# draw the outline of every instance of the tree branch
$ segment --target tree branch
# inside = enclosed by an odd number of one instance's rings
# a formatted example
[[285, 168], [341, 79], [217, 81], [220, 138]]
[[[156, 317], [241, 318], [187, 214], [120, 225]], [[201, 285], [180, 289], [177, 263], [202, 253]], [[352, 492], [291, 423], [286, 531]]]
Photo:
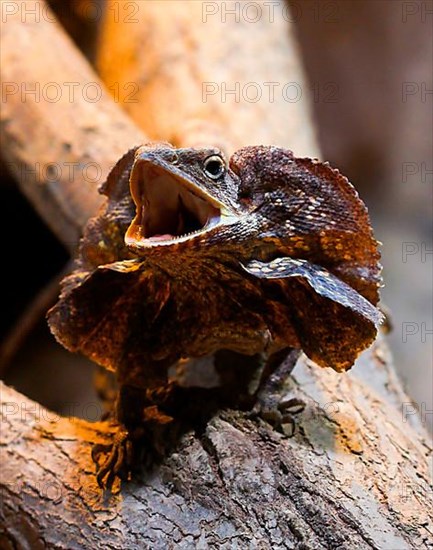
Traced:
[[[45, 221], [68, 248], [74, 248], [88, 218], [94, 215], [102, 200], [97, 191], [98, 184], [103, 182], [107, 173], [124, 152], [133, 146], [148, 141], [145, 136], [112, 100], [102, 83], [56, 21], [52, 13], [43, 1], [35, 2], [25, 0], [12, 5], [17, 9], [12, 13], [8, 12], [2, 25], [2, 40], [0, 72], [2, 82], [3, 100], [0, 118], [1, 126], [2, 155], [20, 187]], [[31, 14], [32, 10], [37, 10], [38, 23]]]
[[[290, 18], [288, 2], [274, 3], [258, 2], [246, 17], [243, 5], [229, 0], [222, 4], [196, 1], [182, 2], [167, 0], [163, 2], [137, 2], [133, 18], [121, 17], [117, 19], [112, 16], [118, 7], [118, 0], [108, 0], [97, 53], [97, 67], [102, 79], [111, 90], [120, 82], [120, 99], [133, 96], [134, 101], [126, 101], [123, 106], [133, 119], [152, 139], [166, 140], [178, 146], [216, 145], [231, 153], [244, 145], [274, 144], [294, 150], [296, 155], [317, 156], [319, 151], [312, 122], [308, 86], [295, 41], [295, 25], [287, 23]], [[259, 17], [253, 17], [254, 9], [258, 10]], [[113, 64], [113, 59], [123, 60]], [[144, 52], [140, 56], [133, 52]]]
[[[402, 414], [402, 407], [410, 406], [410, 400], [400, 390], [388, 357], [378, 359], [384, 348], [381, 344], [367, 353], [349, 375], [343, 376], [329, 370], [325, 371], [301, 359], [287, 388], [289, 393], [306, 401], [307, 408], [298, 419], [297, 434], [286, 440], [264, 423], [257, 425], [237, 411], [224, 411], [211, 420], [203, 434], [186, 433], [174, 453], [152, 472], [122, 487], [116, 494], [102, 494], [96, 483], [89, 450], [94, 442], [105, 442], [110, 434], [107, 425], [59, 417], [11, 389], [2, 386], [1, 484], [3, 493], [1, 519], [5, 534], [0, 543], [2, 548], [28, 547], [69, 548], [164, 548], [174, 544], [187, 548], [215, 547], [302, 548], [389, 549], [428, 548], [433, 539], [431, 528], [433, 504], [429, 484], [429, 449], [427, 435], [415, 416], [413, 426]], [[376, 387], [369, 385], [373, 374]]]

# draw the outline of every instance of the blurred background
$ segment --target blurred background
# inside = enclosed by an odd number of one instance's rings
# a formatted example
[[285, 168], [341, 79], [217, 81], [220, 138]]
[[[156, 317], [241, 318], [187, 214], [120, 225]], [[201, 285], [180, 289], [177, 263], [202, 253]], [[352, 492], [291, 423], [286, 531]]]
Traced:
[[[349, 0], [291, 2], [291, 17], [296, 29], [302, 58], [309, 83], [310, 99], [323, 158], [335, 165], [352, 181], [369, 208], [377, 238], [383, 242], [382, 250], [385, 282], [383, 301], [390, 310], [393, 329], [388, 338], [397, 368], [408, 392], [425, 415], [428, 425], [432, 428], [433, 391], [432, 344], [432, 282], [433, 278], [432, 183], [433, 132], [432, 67], [433, 55], [432, 22], [433, 3], [429, 1]], [[93, 387], [93, 366], [88, 360], [71, 355], [58, 345], [48, 331], [44, 316], [48, 304], [55, 299], [59, 274], [68, 267], [68, 254], [39, 218], [17, 188], [5, 165], [1, 164], [0, 196], [3, 207], [0, 225], [3, 237], [3, 306], [0, 321], [0, 376], [28, 396], [61, 413], [87, 417], [90, 421], [88, 402], [97, 402]], [[49, 3], [67, 31], [92, 64], [96, 62], [100, 18], [92, 16], [87, 0], [71, 2], [53, 0]], [[31, 244], [23, 249], [15, 244], [25, 240]], [[52, 384], [42, 383], [48, 378]]]

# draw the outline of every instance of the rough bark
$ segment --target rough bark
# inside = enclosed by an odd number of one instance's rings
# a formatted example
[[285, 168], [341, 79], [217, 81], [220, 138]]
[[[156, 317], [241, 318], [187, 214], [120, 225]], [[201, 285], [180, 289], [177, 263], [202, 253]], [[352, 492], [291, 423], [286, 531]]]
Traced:
[[[186, 433], [175, 452], [153, 470], [133, 482], [116, 487], [115, 494], [103, 494], [97, 486], [90, 456], [91, 444], [110, 439], [110, 427], [104, 423], [92, 423], [72, 418], [61, 418], [2, 385], [1, 451], [1, 548], [378, 548], [382, 549], [427, 548], [433, 545], [429, 467], [431, 452], [426, 433], [396, 377], [385, 344], [380, 340], [347, 376], [321, 369], [302, 358], [287, 385], [287, 392], [306, 401], [307, 408], [298, 418], [296, 436], [286, 440], [264, 423], [255, 423], [240, 412], [226, 410], [215, 416], [201, 433]], [[202, 82], [223, 71], [225, 80], [236, 79], [236, 71], [246, 63], [257, 81], [270, 81], [270, 66], [279, 80], [294, 80], [293, 74], [302, 75], [294, 43], [283, 24], [241, 28], [242, 40], [238, 42], [231, 27], [225, 28], [225, 56], [209, 58], [212, 44], [221, 44], [220, 25], [194, 26], [192, 1], [182, 13], [170, 4], [171, 16], [167, 17], [168, 3], [138, 3], [148, 10], [146, 55], [155, 64], [140, 77], [141, 67], [118, 75], [119, 83], [140, 78], [153, 83], [130, 113], [153, 138], [171, 139], [179, 144], [196, 144], [213, 136], [227, 149], [246, 143], [273, 142], [290, 146], [298, 153], [315, 155], [317, 150], [307, 109], [303, 101], [288, 115], [286, 102], [257, 106], [247, 103], [232, 106], [231, 114], [224, 105], [202, 106], [195, 114]], [[107, 110], [64, 103], [60, 114], [69, 121], [76, 151], [114, 160], [128, 147], [129, 129], [138, 131], [107, 99]], [[61, 111], [44, 111], [35, 119], [40, 107], [32, 102], [19, 114], [19, 102], [10, 102], [5, 130], [11, 139], [10, 158], [26, 163], [62, 158], [63, 140], [52, 122]], [[41, 182], [51, 206], [42, 205], [40, 191], [27, 194], [47, 219], [59, 218], [58, 233], [65, 241], [93, 211], [81, 192], [70, 194], [69, 181], [54, 187]], [[9, 65], [21, 59], [17, 76], [20, 83], [27, 71], [40, 69], [42, 76], [33, 75], [33, 80], [50, 79], [42, 67], [28, 69], [20, 52], [11, 49], [11, 33], [4, 43], [10, 51]], [[137, 40], [140, 34], [131, 27], [118, 28], [117, 35], [107, 34], [112, 44], [131, 38], [130, 51], [143, 47]], [[30, 40], [30, 28], [15, 21], [14, 33], [23, 46]], [[263, 114], [270, 108], [273, 121], [290, 121], [281, 135]], [[95, 80], [88, 67], [70, 50], [72, 65], [76, 60], [88, 79]], [[93, 141], [82, 125], [90, 120], [98, 137]], [[154, 113], [148, 126], [142, 115], [145, 104]], [[206, 55], [200, 56], [191, 44], [207, 44]], [[45, 41], [36, 24], [32, 40]], [[42, 129], [28, 128], [28, 119], [39, 122]], [[209, 133], [206, 122], [211, 117], [214, 130]], [[32, 146], [23, 137], [32, 130]], [[88, 416], [93, 415], [95, 404], [88, 404]], [[62, 197], [62, 207], [55, 207], [58, 195]], [[75, 212], [73, 225], [67, 212]], [[183, 52], [173, 60], [173, 51]], [[171, 39], [178, 44], [172, 51]]]
[[285, 439], [265, 424], [255, 424], [239, 412], [227, 410], [211, 419], [203, 434], [186, 433], [177, 450], [152, 472], [123, 486], [113, 494], [102, 494], [95, 481], [90, 455], [91, 443], [105, 441], [110, 433], [106, 425], [59, 417], [6, 387], [2, 387], [2, 411], [1, 474], [2, 496], [1, 520], [4, 531], [0, 544], [4, 548], [303, 548], [385, 549], [428, 548], [433, 544], [432, 519], [433, 504], [430, 488], [428, 461], [430, 450], [426, 434], [415, 416], [404, 415], [404, 410], [411, 411], [409, 398], [403, 394], [381, 343], [368, 352], [350, 374], [344, 377], [329, 370], [324, 371], [302, 359], [295, 368], [293, 380], [288, 383], [288, 392], [305, 400], [308, 407], [297, 420], [298, 428], [294, 438]]

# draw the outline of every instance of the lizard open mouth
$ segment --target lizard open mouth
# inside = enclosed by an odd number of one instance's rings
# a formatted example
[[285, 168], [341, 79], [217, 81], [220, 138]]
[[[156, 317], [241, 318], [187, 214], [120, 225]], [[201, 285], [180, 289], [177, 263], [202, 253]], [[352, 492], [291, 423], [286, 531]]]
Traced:
[[196, 186], [163, 168], [154, 164], [144, 163], [141, 168], [133, 173], [130, 184], [131, 194], [136, 206], [136, 216], [128, 229], [125, 238], [126, 244], [137, 247], [147, 247], [172, 244], [188, 239], [213, 227], [221, 221], [221, 205], [206, 193]]

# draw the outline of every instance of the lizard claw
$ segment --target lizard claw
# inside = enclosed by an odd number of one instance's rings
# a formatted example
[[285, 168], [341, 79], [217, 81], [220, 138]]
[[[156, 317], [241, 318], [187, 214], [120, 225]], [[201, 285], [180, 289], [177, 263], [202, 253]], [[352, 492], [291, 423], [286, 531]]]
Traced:
[[300, 414], [306, 407], [306, 403], [302, 400], [298, 398], [290, 398], [281, 400], [278, 404], [278, 409], [281, 415], [281, 421], [278, 429], [288, 437], [292, 437], [294, 435], [296, 426], [295, 422], [294, 415]]
[[254, 407], [249, 416], [255, 418], [259, 417], [272, 426], [273, 428], [287, 437], [292, 437], [295, 432], [295, 423], [294, 416], [302, 412], [305, 408], [305, 402], [297, 398], [286, 399], [277, 402], [272, 399], [268, 400], [259, 400]]
[[[92, 458], [96, 466], [96, 477], [98, 484], [101, 488], [105, 488], [110, 489], [116, 477], [118, 477], [123, 480], [129, 480], [132, 468], [134, 451], [133, 443], [127, 431], [121, 430], [116, 434], [112, 443], [108, 444], [97, 444], [92, 447]], [[98, 460], [103, 453], [108, 455], [101, 464]]]

